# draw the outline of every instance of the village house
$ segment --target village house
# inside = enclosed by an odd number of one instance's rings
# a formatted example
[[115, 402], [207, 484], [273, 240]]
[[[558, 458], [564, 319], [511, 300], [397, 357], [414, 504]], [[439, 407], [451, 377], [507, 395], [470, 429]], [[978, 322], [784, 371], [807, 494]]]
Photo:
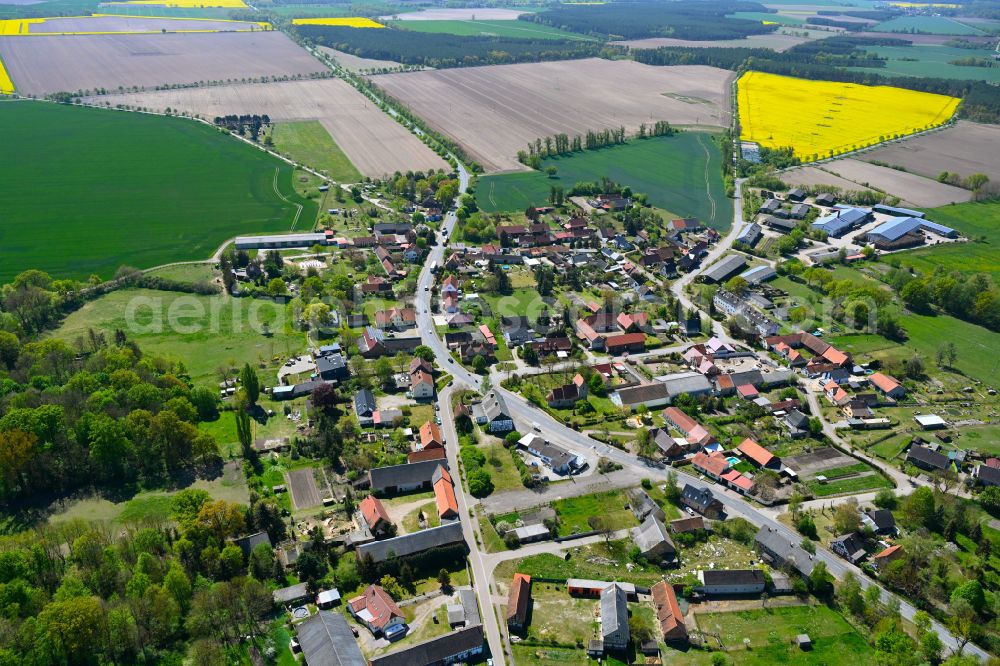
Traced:
[[416, 445], [415, 450], [419, 451], [427, 449], [443, 449], [444, 445], [444, 440], [439, 426], [434, 421], [427, 421], [419, 427], [419, 441]]
[[674, 520], [670, 522], [669, 527], [670, 531], [676, 534], [687, 533], [695, 533], [706, 529], [704, 518], [701, 516], [691, 516]]
[[369, 494], [359, 503], [357, 515], [360, 519], [355, 521], [358, 528], [363, 529], [366, 527], [375, 538], [391, 533], [393, 526], [389, 515], [380, 500]]
[[493, 433], [506, 433], [514, 429], [514, 424], [502, 396], [496, 391], [491, 391], [482, 401], [473, 404], [472, 411], [475, 421], [487, 431]]
[[432, 375], [421, 369], [410, 374], [411, 385], [410, 383], [410, 392], [413, 398], [417, 400], [428, 400], [433, 398], [435, 394], [435, 383]]
[[567, 384], [553, 388], [546, 397], [546, 401], [549, 406], [556, 409], [571, 408], [579, 401], [586, 398], [588, 393], [588, 387], [586, 381], [582, 375], [578, 373], [573, 377], [572, 381]]
[[926, 471], [942, 471], [948, 469], [951, 464], [948, 457], [919, 444], [911, 444], [906, 456], [906, 462], [910, 463], [919, 468]]
[[375, 563], [380, 563], [392, 558], [402, 558], [436, 548], [457, 544], [464, 544], [464, 534], [461, 523], [457, 521], [450, 521], [436, 527], [420, 530], [413, 533], [359, 545], [357, 549], [358, 558], [370, 556]]
[[436, 506], [440, 520], [453, 520], [459, 517], [459, 509], [454, 489], [454, 483], [450, 474], [444, 466], [439, 465], [435, 470], [432, 476], [432, 485], [435, 497]]
[[689, 484], [685, 484], [681, 494], [680, 500], [683, 505], [708, 518], [713, 519], [718, 519], [723, 515], [724, 507], [721, 501], [714, 497], [710, 488], [697, 488]]
[[348, 601], [347, 608], [351, 615], [362, 624], [375, 636], [383, 636], [390, 641], [403, 636], [406, 632], [405, 617], [390, 595], [379, 585], [368, 585], [360, 595]]
[[521, 632], [526, 628], [531, 602], [531, 577], [524, 574], [515, 573], [510, 588], [508, 598], [506, 616], [507, 625], [510, 632]]
[[745, 438], [738, 447], [738, 450], [746, 459], [759, 468], [770, 469], [779, 469], [781, 466], [781, 459], [773, 454], [750, 438]]
[[669, 536], [666, 526], [656, 515], [650, 513], [639, 526], [632, 528], [631, 535], [633, 541], [641, 554], [649, 561], [655, 563], [662, 563], [674, 560], [676, 556], [676, 548]]
[[338, 612], [321, 610], [296, 626], [296, 639], [307, 664], [322, 664], [330, 666], [368, 666], [363, 655], [344, 615]]
[[373, 424], [373, 417], [377, 407], [374, 395], [369, 389], [361, 389], [355, 395], [353, 403], [355, 415], [361, 427], [370, 426]]
[[403, 330], [416, 326], [416, 311], [412, 308], [392, 308], [388, 310], [380, 310], [375, 313], [375, 325], [382, 330], [392, 329], [397, 330]]
[[689, 640], [683, 615], [678, 604], [675, 592], [670, 584], [664, 581], [659, 581], [652, 587], [651, 592], [652, 601], [656, 611], [656, 615], [663, 641], [669, 644], [685, 643]]
[[894, 561], [901, 558], [905, 553], [900, 544], [894, 544], [882, 550], [873, 556], [872, 561], [872, 566], [880, 573], [885, 572], [888, 566]]
[[868, 377], [870, 383], [875, 389], [887, 397], [896, 400], [903, 398], [906, 393], [905, 389], [895, 378], [880, 372], [876, 372]]
[[831, 551], [853, 564], [857, 564], [867, 556], [864, 546], [863, 540], [855, 531], [841, 536], [831, 541], [830, 546]]
[[424, 461], [424, 462], [373, 468], [369, 470], [369, 482], [372, 492], [390, 495], [421, 489], [430, 489], [432, 477], [439, 463], [434, 460]]

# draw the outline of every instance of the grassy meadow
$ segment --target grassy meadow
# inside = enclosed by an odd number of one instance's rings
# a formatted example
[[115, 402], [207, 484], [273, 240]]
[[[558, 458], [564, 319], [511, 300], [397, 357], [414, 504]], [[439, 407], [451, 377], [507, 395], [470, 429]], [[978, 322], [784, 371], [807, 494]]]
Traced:
[[[183, 362], [193, 381], [206, 385], [219, 381], [216, 371], [220, 366], [239, 367], [248, 362], [258, 367], [263, 384], [274, 384], [276, 371], [288, 356], [303, 351], [306, 346], [304, 334], [287, 331], [284, 325], [285, 307], [279, 304], [251, 299], [237, 299], [225, 296], [205, 296], [141, 289], [115, 291], [88, 303], [70, 315], [52, 335], [72, 343], [86, 336], [89, 329], [106, 332], [110, 337], [119, 328], [145, 352], [171, 360]], [[268, 338], [260, 332], [260, 322], [267, 322], [273, 334]]]
[[0, 163], [0, 199], [3, 203], [0, 238], [4, 248], [0, 283], [29, 268], [41, 269], [58, 277], [85, 278], [94, 273], [109, 279], [122, 264], [143, 268], [180, 260], [206, 259], [227, 239], [239, 234], [288, 230], [298, 216], [300, 226], [311, 227], [316, 215], [316, 204], [293, 193], [291, 166], [202, 124], [182, 119], [27, 101], [0, 102], [0, 124], [4, 129], [4, 158]]
[[719, 149], [712, 135], [696, 132], [683, 132], [674, 136], [631, 141], [627, 144], [545, 159], [542, 167], [555, 166], [558, 171], [553, 179], [539, 171], [492, 175], [481, 178], [476, 189], [477, 205], [486, 212], [523, 210], [530, 205], [544, 205], [553, 185], [562, 186], [567, 192], [575, 183], [599, 181], [602, 176], [631, 187], [633, 192], [647, 194], [650, 203], [676, 215], [697, 217], [717, 229], [727, 229], [732, 219], [732, 201], [726, 197], [721, 174]]
[[334, 181], [346, 183], [360, 182], [362, 178], [360, 173], [336, 144], [320, 122], [314, 121], [286, 122], [276, 123], [272, 135], [275, 148], [281, 153], [296, 161], [326, 174]]
[[955, 228], [975, 242], [942, 244], [894, 255], [906, 266], [911, 266], [925, 272], [931, 272], [938, 266], [965, 273], [989, 273], [1000, 285], [1000, 202], [973, 202], [946, 206], [926, 211], [929, 219]]
[[871, 30], [876, 31], [911, 33], [921, 33], [947, 35], [982, 35], [986, 33], [982, 30], [960, 22], [956, 19], [943, 16], [932, 16], [919, 15], [915, 16], [904, 16], [891, 19], [875, 25]]
[[927, 45], [915, 44], [911, 46], [865, 46], [864, 50], [888, 59], [882, 68], [858, 68], [865, 71], [890, 76], [944, 78], [962, 80], [983, 80], [994, 83], [1000, 82], [1000, 68], [967, 66], [951, 64], [953, 60], [972, 57], [992, 58], [993, 53], [990, 49], [974, 50], [937, 45]]

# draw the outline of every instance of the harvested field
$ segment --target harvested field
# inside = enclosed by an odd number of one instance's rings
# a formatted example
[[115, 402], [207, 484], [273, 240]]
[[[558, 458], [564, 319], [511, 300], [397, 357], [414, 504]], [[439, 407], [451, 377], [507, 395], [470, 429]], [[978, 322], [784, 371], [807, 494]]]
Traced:
[[483, 8], [445, 8], [401, 13], [397, 15], [390, 15], [378, 17], [383, 20], [419, 21], [434, 20], [513, 20], [526, 12], [512, 9], [494, 8]]
[[247, 21], [231, 21], [227, 20], [145, 17], [109, 15], [96, 15], [88, 17], [67, 17], [47, 18], [43, 22], [29, 24], [29, 35], [61, 33], [144, 33], [209, 31], [222, 32], [262, 31], [265, 27], [258, 23]]
[[928, 179], [922, 176], [872, 164], [856, 159], [848, 158], [827, 163], [822, 166], [824, 170], [838, 175], [843, 178], [863, 186], [867, 184], [875, 188], [899, 197], [908, 205], [919, 207], [935, 207], [957, 202], [969, 201], [970, 191]]
[[310, 508], [322, 504], [322, 498], [315, 480], [313, 468], [310, 467], [287, 472], [286, 476], [294, 508], [298, 510]]
[[835, 175], [815, 166], [806, 166], [790, 169], [781, 173], [780, 177], [787, 184], [800, 186], [823, 185], [835, 187], [845, 191], [863, 189], [855, 183]]
[[924, 177], [870, 164], [854, 159], [841, 159], [815, 166], [797, 167], [781, 173], [782, 180], [790, 185], [808, 186], [815, 185], [824, 185], [836, 187], [846, 191], [868, 189], [866, 183], [901, 198], [901, 204], [916, 207], [934, 207], [951, 203], [968, 201], [970, 196], [968, 191], [938, 182]]
[[137, 86], [152, 87], [167, 84], [189, 84], [201, 81], [283, 76], [324, 72], [326, 68], [281, 32], [252, 33], [97, 35], [48, 37], [36, 36], [0, 37], [0, 56], [20, 93], [27, 95], [42, 95], [63, 91], [83, 91]]
[[363, 58], [347, 53], [326, 47], [320, 46], [318, 50], [332, 59], [341, 67], [353, 73], [370, 70], [387, 69], [391, 69], [402, 67], [402, 63], [389, 60], [380, 60]]
[[[729, 126], [728, 95], [732, 72], [705, 66], [653, 67], [631, 61], [583, 60], [491, 66], [382, 75], [371, 78], [377, 85], [427, 121], [435, 129], [463, 146], [487, 171], [524, 170], [515, 155], [530, 141], [559, 133], [573, 135], [625, 125], [627, 131], [635, 131], [642, 122], [648, 125], [663, 119], [676, 125]], [[609, 94], [608, 82], [615, 82], [613, 94]]]
[[279, 82], [260, 84], [243, 84], [139, 93], [116, 94], [88, 98], [89, 102], [112, 105], [123, 104], [159, 109], [168, 107], [209, 118], [228, 114], [267, 113], [275, 122], [318, 120], [359, 171], [366, 176], [381, 177], [399, 170], [449, 169], [449, 165], [416, 137], [376, 107], [346, 82], [339, 79]]
[[943, 171], [957, 173], [964, 177], [974, 173], [986, 173], [992, 182], [1000, 182], [1000, 151], [996, 150], [1000, 143], [1000, 127], [963, 121], [959, 121], [956, 126], [915, 137], [868, 152], [860, 158], [868, 161], [875, 160], [904, 167], [909, 171], [930, 178], [935, 178]]

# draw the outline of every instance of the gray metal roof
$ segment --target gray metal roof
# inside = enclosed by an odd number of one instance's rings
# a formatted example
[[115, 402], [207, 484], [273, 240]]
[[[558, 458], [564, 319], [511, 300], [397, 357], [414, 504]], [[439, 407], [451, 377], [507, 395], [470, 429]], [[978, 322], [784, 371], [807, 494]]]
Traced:
[[[461, 522], [456, 521], [433, 528], [418, 531], [414, 533], [361, 545], [357, 550], [359, 557], [370, 555], [376, 563], [384, 561], [392, 556], [401, 557], [428, 550], [432, 548], [465, 541]], [[436, 463], [439, 461], [430, 461]]]
[[601, 591], [600, 606], [602, 625], [602, 635], [607, 636], [616, 632], [622, 627], [628, 634], [628, 614], [626, 592], [617, 584], [613, 584]]
[[698, 393], [711, 392], [712, 386], [710, 382], [704, 375], [694, 372], [683, 373], [667, 376], [663, 382], [671, 398], [684, 393]]
[[807, 576], [811, 573], [815, 564], [812, 556], [798, 545], [767, 526], [762, 526], [755, 537], [755, 542], [759, 547], [777, 560], [777, 564], [787, 564], [797, 570], [800, 574]]
[[648, 515], [640, 526], [633, 528], [632, 537], [636, 545], [644, 555], [660, 548], [665, 543], [668, 552], [676, 552], [676, 548], [671, 540], [666, 527], [662, 521], [654, 515]]
[[707, 281], [720, 282], [724, 281], [745, 267], [748, 262], [742, 255], [730, 254], [714, 264], [702, 274]]
[[275, 602], [283, 604], [307, 597], [308, 591], [306, 582], [279, 589], [273, 591], [272, 595]]
[[335, 666], [368, 666], [343, 614], [324, 610], [320, 611], [297, 626], [298, 639], [303, 654], [310, 665]]
[[437, 467], [441, 465], [448, 466], [446, 459], [440, 459], [376, 468], [372, 468], [369, 472], [372, 489], [377, 491], [396, 486], [406, 486], [431, 482]]
[[458, 590], [460, 602], [464, 609], [465, 617], [465, 623], [467, 627], [471, 627], [481, 624], [481, 620], [479, 608], [475, 591], [472, 589], [467, 588]]
[[370, 662], [371, 666], [427, 666], [440, 663], [450, 663], [450, 658], [482, 646], [483, 642], [483, 632], [481, 624], [455, 631], [445, 635], [427, 640], [409, 647], [374, 658]]

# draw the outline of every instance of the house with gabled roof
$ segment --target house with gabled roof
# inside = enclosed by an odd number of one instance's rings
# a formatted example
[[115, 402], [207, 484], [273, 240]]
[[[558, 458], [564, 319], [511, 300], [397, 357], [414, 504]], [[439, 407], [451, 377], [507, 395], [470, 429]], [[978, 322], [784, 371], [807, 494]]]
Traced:
[[514, 632], [523, 631], [527, 625], [527, 619], [531, 601], [531, 577], [521, 573], [515, 573], [509, 591], [506, 614], [506, 620], [509, 631]]
[[[392, 522], [389, 515], [381, 501], [372, 495], [368, 495], [358, 504], [358, 515], [370, 532], [377, 537], [389, 533], [392, 527]], [[358, 525], [359, 529], [364, 526]]]
[[868, 377], [869, 381], [875, 389], [887, 397], [898, 400], [905, 397], [906, 392], [904, 387], [894, 378], [881, 372], [876, 372]]
[[750, 438], [745, 438], [737, 448], [739, 452], [753, 464], [758, 467], [772, 469], [780, 468], [781, 462], [780, 458], [769, 451]]
[[546, 398], [546, 402], [550, 407], [560, 409], [572, 407], [577, 402], [587, 397], [588, 391], [588, 386], [586, 381], [581, 374], [577, 373], [570, 382], [564, 385], [553, 388], [548, 394]]
[[681, 503], [702, 515], [711, 519], [717, 519], [723, 514], [724, 506], [721, 501], [714, 497], [710, 488], [697, 488], [689, 484], [685, 484], [680, 497]]
[[917, 467], [926, 471], [942, 471], [948, 469], [950, 465], [948, 457], [919, 444], [911, 444], [907, 453], [906, 462], [910, 463]]
[[618, 651], [626, 649], [630, 640], [630, 631], [628, 621], [628, 611], [626, 593], [616, 582], [602, 590], [600, 597], [601, 632], [604, 651]]
[[436, 506], [440, 520], [452, 520], [458, 517], [459, 510], [455, 493], [453, 480], [447, 469], [440, 464], [432, 476], [432, 484], [435, 496]]
[[652, 601], [656, 611], [657, 620], [664, 642], [669, 643], [684, 643], [688, 641], [688, 635], [683, 615], [678, 604], [675, 592], [670, 584], [664, 581], [660, 581], [651, 588]]
[[434, 421], [428, 421], [420, 426], [419, 433], [419, 443], [416, 448], [417, 451], [436, 448], [441, 449], [444, 447], [444, 441], [440, 427]]
[[368, 585], [360, 595], [348, 601], [347, 608], [351, 615], [368, 629], [373, 635], [389, 637], [398, 634], [401, 628], [405, 634], [405, 617], [393, 599], [380, 585]]
[[884, 572], [891, 563], [904, 556], [905, 552], [900, 544], [893, 544], [873, 556], [871, 562], [874, 568], [880, 572]]
[[318, 612], [296, 626], [296, 636], [303, 655], [309, 664], [322, 664], [326, 666], [368, 666], [347, 621], [343, 614], [320, 609]]

